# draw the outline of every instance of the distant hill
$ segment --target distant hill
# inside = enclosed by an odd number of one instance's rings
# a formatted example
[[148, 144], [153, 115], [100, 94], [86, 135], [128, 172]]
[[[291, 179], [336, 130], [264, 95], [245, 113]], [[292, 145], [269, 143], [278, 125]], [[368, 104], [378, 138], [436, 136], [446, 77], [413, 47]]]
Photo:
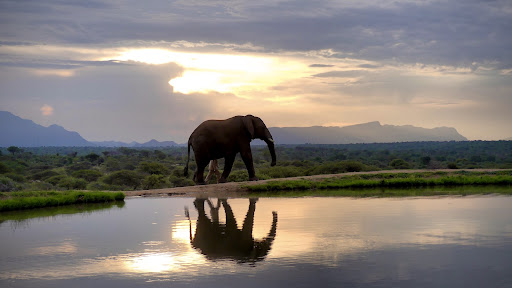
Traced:
[[81, 137], [79, 133], [67, 130], [60, 126], [54, 125], [47, 127], [37, 124], [30, 120], [23, 119], [6, 111], [0, 111], [0, 147], [18, 146], [19, 147], [33, 147], [48, 146], [61, 147], [65, 146], [72, 147], [102, 146], [107, 147], [156, 147], [179, 146], [173, 141], [168, 141], [160, 142], [154, 139], [145, 143], [139, 143], [135, 142], [127, 143], [116, 141], [94, 142], [90, 142]]
[[440, 127], [431, 129], [416, 127], [408, 125], [403, 126], [383, 125], [376, 121], [367, 123], [343, 127], [324, 127], [320, 126], [306, 127], [270, 127], [269, 129], [273, 137], [277, 144], [303, 144], [307, 143], [314, 144], [339, 144], [362, 143], [380, 143], [403, 142], [426, 141], [467, 141], [467, 138], [459, 134], [454, 128], [446, 127]]
[[91, 144], [76, 132], [67, 131], [62, 127], [57, 125], [53, 125], [46, 127], [37, 124], [30, 120], [26, 120], [5, 111], [0, 111], [0, 147], [16, 146], [23, 147], [54, 146], [90, 146]]
[[[465, 137], [459, 134], [454, 128], [444, 127], [429, 129], [407, 125], [403, 126], [382, 125], [378, 122], [367, 123], [343, 127], [324, 127], [320, 126], [308, 127], [273, 127], [269, 128], [277, 144], [339, 144], [362, 143], [381, 143], [427, 141], [468, 141]], [[0, 111], [0, 147], [18, 146], [23, 147], [54, 146], [73, 146], [131, 147], [135, 148], [154, 147], [185, 146], [172, 141], [166, 141], [160, 142], [154, 139], [144, 143], [133, 142], [129, 143], [114, 141], [90, 142], [81, 137], [77, 132], [68, 131], [61, 126], [53, 125], [46, 127], [37, 124], [30, 120], [26, 120], [5, 111]]]
[[154, 147], [163, 147], [184, 146], [172, 141], [166, 141], [160, 142], [154, 139], [150, 140], [150, 141], [143, 143], [134, 142], [128, 143], [116, 141], [90, 142], [96, 146], [107, 147], [127, 147], [142, 148], [147, 147], [145, 148]]
[[512, 137], [504, 139], [506, 141], [512, 141]]

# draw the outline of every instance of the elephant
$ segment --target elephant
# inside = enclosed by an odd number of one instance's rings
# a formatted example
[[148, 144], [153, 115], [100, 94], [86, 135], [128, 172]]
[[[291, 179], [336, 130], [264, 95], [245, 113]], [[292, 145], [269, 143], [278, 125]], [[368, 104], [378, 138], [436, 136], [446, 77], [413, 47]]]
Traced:
[[[261, 240], [255, 240], [252, 235], [253, 231], [254, 216], [257, 199], [253, 198], [249, 199], [249, 206], [248, 211], [243, 223], [242, 229], [238, 228], [237, 223], [232, 210], [226, 199], [217, 199], [217, 208], [207, 199], [195, 198], [194, 205], [198, 212], [198, 216], [194, 238], [192, 235], [192, 229], [190, 226], [190, 241], [192, 246], [198, 250], [210, 260], [228, 259], [233, 260], [239, 263], [255, 263], [264, 259], [270, 250], [276, 235], [277, 227], [277, 212], [273, 211], [273, 220], [268, 235]], [[220, 224], [218, 215], [221, 202], [226, 215], [226, 224]], [[205, 211], [205, 199], [210, 207], [211, 219], [208, 218]], [[185, 207], [185, 215], [190, 219], [188, 208]]]
[[250, 142], [254, 139], [258, 138], [266, 142], [272, 158], [271, 166], [276, 166], [276, 157], [273, 138], [263, 121], [258, 117], [250, 115], [244, 116], [237, 116], [224, 120], [207, 120], [200, 124], [191, 134], [188, 141], [188, 148], [187, 161], [184, 170], [185, 177], [188, 177], [188, 168], [190, 156], [190, 147], [193, 149], [197, 166], [194, 176], [195, 183], [205, 185], [203, 174], [205, 168], [211, 160], [215, 160], [221, 158], [225, 158], [224, 170], [218, 182], [223, 183], [225, 182], [230, 173], [237, 153], [240, 153], [249, 174], [249, 180], [254, 181], [258, 180], [255, 173]]

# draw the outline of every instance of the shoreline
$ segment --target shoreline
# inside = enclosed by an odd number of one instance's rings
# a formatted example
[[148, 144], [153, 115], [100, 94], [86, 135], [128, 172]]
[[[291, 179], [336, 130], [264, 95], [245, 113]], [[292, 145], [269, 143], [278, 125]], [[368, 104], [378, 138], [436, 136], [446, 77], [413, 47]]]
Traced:
[[512, 169], [410, 169], [408, 170], [385, 170], [361, 172], [351, 172], [336, 174], [329, 174], [283, 178], [279, 178], [255, 181], [235, 182], [231, 182], [219, 184], [199, 185], [182, 187], [168, 188], [150, 190], [122, 191], [128, 197], [212, 197], [216, 198], [235, 197], [242, 197], [249, 195], [249, 190], [245, 186], [259, 185], [271, 182], [277, 182], [299, 180], [321, 181], [327, 179], [337, 179], [349, 176], [360, 175], [368, 175], [397, 173], [426, 173], [445, 172], [449, 173], [466, 172], [488, 172], [509, 171]]

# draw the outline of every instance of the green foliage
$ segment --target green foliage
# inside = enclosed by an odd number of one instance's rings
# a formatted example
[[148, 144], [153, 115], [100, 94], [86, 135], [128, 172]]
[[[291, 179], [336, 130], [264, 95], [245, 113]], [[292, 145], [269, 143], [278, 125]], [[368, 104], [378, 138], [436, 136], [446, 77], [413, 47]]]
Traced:
[[19, 153], [21, 150], [21, 149], [15, 146], [11, 146], [6, 149], [11, 153], [12, 153], [13, 157], [15, 154], [15, 153]]
[[8, 198], [0, 200], [0, 211], [7, 211], [16, 210], [37, 208], [66, 205], [82, 203], [96, 203], [103, 202], [120, 201], [124, 200], [125, 196], [123, 193], [97, 192], [68, 191], [62, 192], [51, 191], [47, 192], [38, 191], [40, 192], [11, 192]]
[[88, 161], [94, 163], [96, 163], [100, 157], [101, 156], [95, 153], [91, 153], [83, 157]]
[[57, 184], [58, 187], [63, 188], [69, 190], [75, 189], [79, 190], [83, 190], [86, 189], [87, 183], [87, 181], [83, 179], [80, 179], [72, 177], [65, 177], [60, 180]]
[[173, 187], [179, 187], [190, 186], [194, 185], [194, 183], [191, 179], [182, 177], [174, 176], [176, 175], [171, 175], [170, 177], [169, 175], [169, 180]]
[[88, 182], [93, 182], [97, 180], [103, 175], [100, 171], [96, 170], [86, 169], [84, 170], [79, 170], [72, 173], [71, 175], [76, 178], [80, 178], [85, 180]]
[[394, 168], [395, 169], [409, 169], [410, 167], [409, 163], [402, 159], [395, 159], [390, 162], [390, 166]]
[[169, 169], [164, 165], [160, 163], [154, 162], [141, 162], [139, 165], [138, 169], [143, 172], [150, 174], [158, 174], [165, 175], [169, 174]]
[[147, 190], [148, 189], [156, 189], [168, 187], [170, 184], [169, 180], [163, 175], [159, 175], [154, 174], [146, 176], [143, 182], [143, 189]]
[[44, 180], [50, 178], [54, 176], [60, 175], [59, 173], [53, 170], [44, 170], [31, 175], [30, 179], [31, 178], [33, 180]]
[[1, 162], [0, 163], [0, 174], [4, 174], [9, 172], [11, 171], [6, 164], [5, 164]]
[[45, 180], [45, 182], [49, 183], [56, 186], [61, 180], [68, 177], [67, 175], [56, 175], [51, 177], [50, 177]]
[[105, 184], [115, 185], [123, 187], [128, 187], [132, 189], [136, 189], [141, 186], [142, 176], [137, 173], [133, 171], [127, 170], [121, 170], [112, 173], [102, 178], [102, 182], [107, 183]]
[[[276, 145], [277, 166], [270, 167], [270, 155], [266, 146], [252, 146], [256, 176], [261, 179], [291, 177], [295, 176], [409, 168], [414, 169], [429, 169], [448, 168], [457, 169], [480, 168], [512, 168], [512, 141], [467, 141], [463, 142], [419, 142], [331, 145]], [[192, 176], [185, 178], [183, 172], [187, 151], [187, 147], [171, 147], [155, 150], [144, 148], [68, 147], [24, 147], [13, 154], [3, 147], [4, 152], [0, 157], [0, 175], [6, 176], [15, 182], [17, 189], [28, 190], [68, 189], [56, 185], [66, 176], [86, 180], [87, 189], [102, 190], [114, 190], [137, 189], [145, 187], [160, 187], [165, 184], [147, 184], [150, 178], [145, 178], [150, 175], [170, 175], [167, 180], [169, 186], [184, 186], [193, 185]], [[248, 176], [243, 162], [238, 155], [229, 181], [246, 181]], [[133, 172], [127, 181], [109, 178], [110, 174], [125, 170]], [[193, 154], [189, 165], [190, 175], [196, 170]], [[222, 170], [223, 159], [218, 163]], [[151, 181], [157, 181], [154, 176]]]
[[512, 171], [504, 172], [502, 174], [478, 172], [470, 172], [466, 174], [447, 173], [441, 174], [433, 172], [421, 173], [386, 173], [382, 174], [346, 176], [345, 177], [324, 179], [319, 181], [309, 180], [271, 181], [264, 184], [253, 185], [249, 184], [245, 186], [249, 191], [271, 191], [294, 190], [321, 189], [372, 188], [413, 188], [424, 187], [447, 186], [465, 186], [469, 185], [473, 186], [484, 185], [512, 185]]
[[17, 185], [11, 178], [1, 175], [0, 176], [0, 192], [9, 192], [18, 190], [18, 186]]
[[354, 161], [341, 161], [337, 162], [328, 162], [317, 166], [310, 170], [309, 175], [329, 174], [333, 174], [351, 172], [357, 172], [366, 170], [366, 166], [360, 162]]

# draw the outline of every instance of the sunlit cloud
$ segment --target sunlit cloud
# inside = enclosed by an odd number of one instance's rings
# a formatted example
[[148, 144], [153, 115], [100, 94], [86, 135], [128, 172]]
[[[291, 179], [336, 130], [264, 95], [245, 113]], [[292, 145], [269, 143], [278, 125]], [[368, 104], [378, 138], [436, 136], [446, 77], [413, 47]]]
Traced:
[[40, 108], [40, 112], [41, 111], [43, 116], [49, 116], [53, 115], [54, 112], [54, 108], [46, 104], [44, 105]]

